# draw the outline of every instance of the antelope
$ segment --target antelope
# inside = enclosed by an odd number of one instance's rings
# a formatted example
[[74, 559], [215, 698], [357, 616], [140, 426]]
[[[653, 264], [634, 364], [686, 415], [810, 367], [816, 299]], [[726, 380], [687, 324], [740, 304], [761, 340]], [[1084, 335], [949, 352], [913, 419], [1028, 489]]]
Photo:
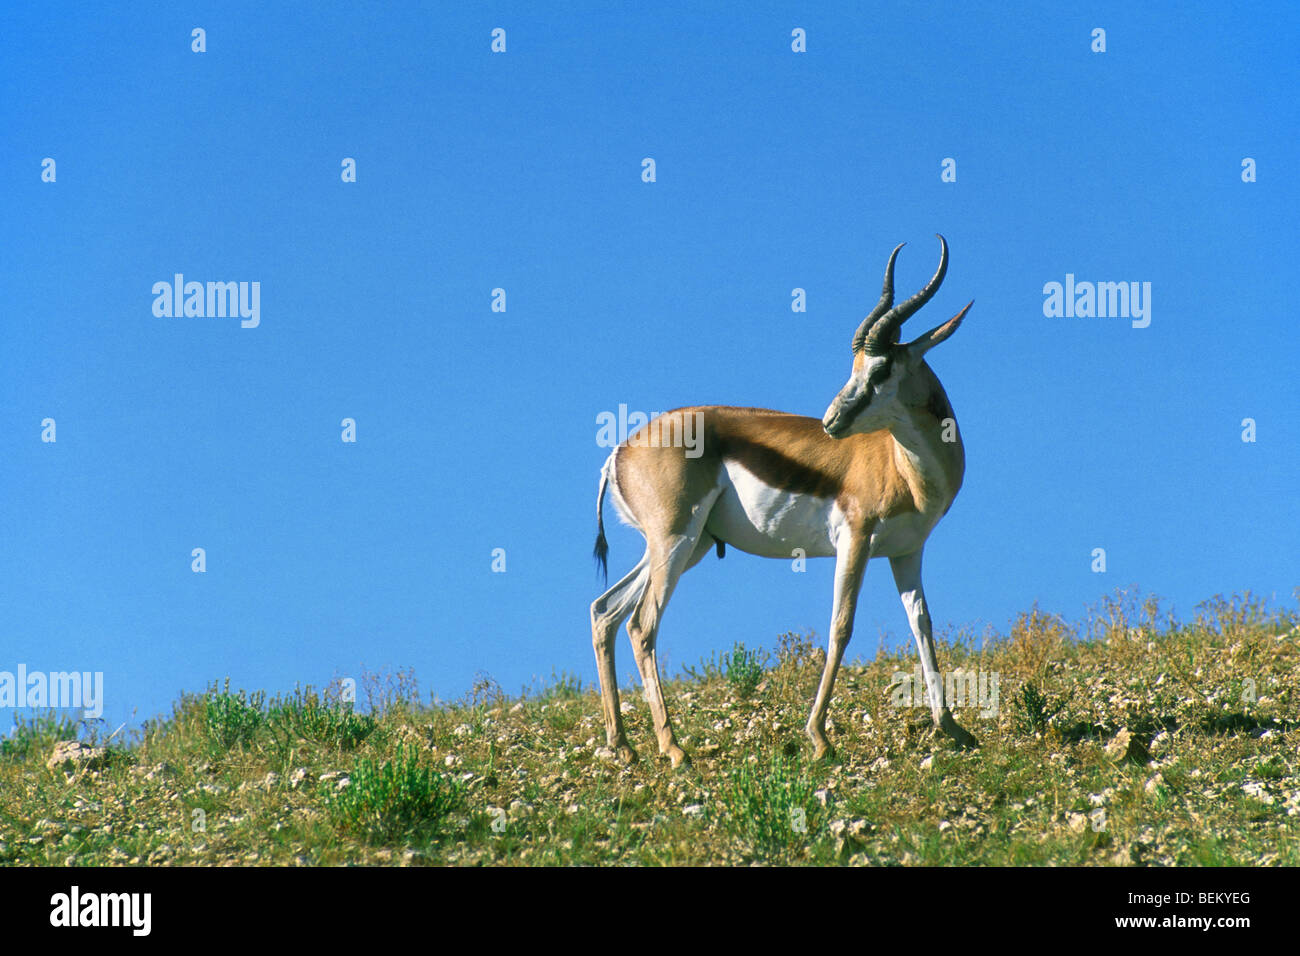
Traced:
[[[907, 344], [900, 344], [900, 325], [934, 296], [947, 272], [947, 242], [939, 235], [941, 249], [938, 270], [919, 292], [899, 305], [893, 305], [893, 276], [902, 243], [889, 256], [880, 299], [852, 339], [853, 371], [821, 419], [749, 407], [699, 406], [677, 409], [649, 422], [612, 451], [602, 468], [598, 494], [595, 558], [607, 581], [607, 545], [603, 523], [603, 500], [608, 489], [621, 518], [644, 535], [647, 548], [635, 567], [591, 604], [592, 637], [598, 668], [608, 748], [626, 763], [638, 759], [626, 736], [620, 710], [613, 647], [618, 626], [625, 620], [661, 752], [676, 768], [690, 760], [675, 737], [661, 690], [656, 651], [659, 624], [679, 577], [715, 547], [720, 558], [728, 545], [765, 558], [835, 557], [834, 590], [828, 653], [806, 729], [817, 760], [834, 753], [826, 732], [826, 717], [837, 672], [852, 633], [858, 595], [869, 558], [887, 557], [918, 648], [934, 725], [964, 749], [979, 743], [955, 721], [946, 703], [922, 581], [922, 552], [930, 531], [950, 507], [964, 476], [964, 449], [946, 393], [923, 356], [955, 333], [974, 300], [947, 321]], [[666, 433], [682, 434], [686, 415], [696, 416], [696, 457], [659, 439]]]

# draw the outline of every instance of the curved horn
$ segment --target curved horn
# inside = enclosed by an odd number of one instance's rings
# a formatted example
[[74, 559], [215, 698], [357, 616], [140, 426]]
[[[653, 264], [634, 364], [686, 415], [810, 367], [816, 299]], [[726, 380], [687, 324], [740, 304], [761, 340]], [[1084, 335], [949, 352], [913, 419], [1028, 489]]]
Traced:
[[904, 302], [892, 308], [878, 319], [868, 332], [863, 343], [865, 350], [870, 354], [880, 354], [898, 341], [900, 328], [903, 322], [924, 305], [937, 291], [945, 276], [948, 262], [948, 249], [943, 236], [936, 233], [941, 245], [941, 256], [938, 268], [927, 284], [916, 294]]
[[893, 280], [896, 257], [906, 243], [900, 243], [890, 255], [885, 272], [882, 293], [880, 300], [871, 312], [860, 325], [853, 338], [852, 350], [855, 354], [863, 345], [868, 333], [879, 317], [887, 312], [893, 304]]

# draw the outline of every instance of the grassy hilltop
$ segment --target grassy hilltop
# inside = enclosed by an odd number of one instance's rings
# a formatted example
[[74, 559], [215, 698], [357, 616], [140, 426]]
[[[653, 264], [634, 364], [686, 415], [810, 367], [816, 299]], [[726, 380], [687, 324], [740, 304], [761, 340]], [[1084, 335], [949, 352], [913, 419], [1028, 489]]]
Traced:
[[940, 664], [959, 680], [996, 675], [998, 696], [955, 709], [956, 718], [982, 741], [979, 751], [959, 752], [931, 733], [928, 709], [905, 705], [916, 656], [896, 653], [842, 668], [830, 712], [836, 757], [813, 764], [803, 729], [825, 653], [804, 636], [785, 634], [774, 658], [737, 647], [665, 683], [668, 707], [694, 766], [675, 772], [657, 758], [648, 710], [638, 691], [623, 692], [625, 719], [641, 762], [626, 768], [607, 759], [598, 691], [568, 677], [518, 697], [485, 680], [458, 704], [422, 704], [404, 674], [364, 684], [362, 709], [307, 689], [276, 699], [218, 688], [180, 699], [169, 718], [150, 723], [132, 741], [75, 739], [79, 728], [51, 718], [21, 724], [0, 743], [0, 864], [542, 865], [573, 864], [1040, 864], [1300, 865], [1300, 617], [1245, 597], [1209, 601], [1189, 624], [1164, 619], [1155, 603], [1121, 595], [1105, 601], [1082, 636], [1035, 608], [999, 637], [961, 637], [940, 645]]

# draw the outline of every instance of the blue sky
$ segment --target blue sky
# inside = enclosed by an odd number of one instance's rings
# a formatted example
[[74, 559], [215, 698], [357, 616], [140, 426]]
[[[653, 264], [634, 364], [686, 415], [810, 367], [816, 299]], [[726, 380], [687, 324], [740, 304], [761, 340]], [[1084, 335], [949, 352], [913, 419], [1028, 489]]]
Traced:
[[[273, 691], [386, 669], [413, 668], [423, 693], [460, 697], [482, 670], [510, 690], [562, 671], [595, 681], [587, 607], [600, 590], [590, 558], [599, 467], [598, 414], [708, 403], [765, 406], [819, 417], [849, 374], [851, 333], [876, 300], [886, 255], [900, 241], [899, 293], [917, 289], [934, 269], [939, 231], [952, 247], [944, 289], [904, 330], [914, 336], [976, 300], [960, 332], [928, 357], [952, 399], [967, 449], [966, 485], [926, 547], [926, 587], [937, 628], [1000, 629], [1033, 604], [1073, 619], [1117, 586], [1161, 594], [1184, 619], [1208, 596], [1250, 589], [1293, 607], [1298, 568], [1296, 231], [1297, 9], [1289, 4], [1240, 13], [1217, 4], [1067, 6], [742, 4], [729, 7], [490, 4], [309, 4], [6, 5], [0, 16], [0, 205], [4, 338], [0, 359], [0, 669], [104, 671], [107, 722], [139, 722], [214, 679]], [[670, 671], [739, 641], [771, 649], [783, 630], [828, 630], [832, 561], [811, 561], [807, 573], [732, 550], [685, 575], [659, 639]], [[154, 316], [152, 286], [179, 273], [193, 281], [258, 281], [261, 321]], [[1044, 286], [1080, 280], [1151, 282], [1151, 322], [1044, 316]], [[886, 564], [870, 565], [850, 658], [911, 637]], [[642, 540], [607, 514], [613, 577], [636, 562]], [[793, 28], [807, 30], [807, 53], [790, 51]], [[207, 572], [191, 572], [192, 548], [206, 549]], [[790, 311], [793, 288], [807, 290], [807, 312]], [[191, 52], [192, 28], [206, 30], [206, 53]], [[356, 420], [357, 442], [340, 441], [342, 419]], [[340, 180], [344, 157], [356, 159], [357, 182]], [[492, 549], [506, 549], [506, 573], [492, 573]], [[506, 53], [490, 52], [495, 27], [506, 29]], [[57, 442], [41, 442], [43, 419], [56, 420]], [[506, 289], [506, 312], [491, 311], [493, 288]], [[943, 159], [956, 160], [956, 182], [940, 181]], [[643, 158], [656, 160], [656, 182], [641, 181]], [[1256, 442], [1242, 442], [1242, 419], [1256, 420]], [[1106, 52], [1091, 52], [1095, 27], [1106, 29]], [[1091, 571], [1097, 547], [1107, 550], [1106, 574]], [[622, 639], [618, 673], [636, 669]]]

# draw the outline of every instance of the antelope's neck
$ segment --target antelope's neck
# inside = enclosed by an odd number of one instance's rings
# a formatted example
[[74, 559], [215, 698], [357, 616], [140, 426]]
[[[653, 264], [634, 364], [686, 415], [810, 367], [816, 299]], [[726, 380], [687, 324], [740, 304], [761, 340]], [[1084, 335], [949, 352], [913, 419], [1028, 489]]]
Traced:
[[904, 420], [889, 429], [894, 445], [894, 463], [909, 490], [919, 512], [940, 515], [947, 512], [961, 485], [964, 474], [964, 451], [958, 426], [949, 408], [941, 420], [928, 410], [911, 411]]

